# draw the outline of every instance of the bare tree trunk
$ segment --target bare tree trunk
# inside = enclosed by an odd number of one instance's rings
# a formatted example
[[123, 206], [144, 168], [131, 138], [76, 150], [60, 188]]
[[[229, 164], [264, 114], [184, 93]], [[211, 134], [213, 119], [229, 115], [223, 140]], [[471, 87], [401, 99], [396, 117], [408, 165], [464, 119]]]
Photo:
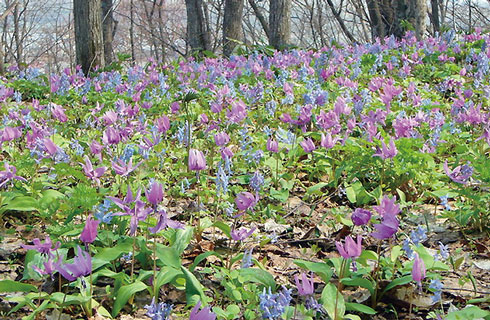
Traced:
[[101, 13], [101, 4], [100, 0], [74, 0], [73, 4], [75, 27], [76, 61], [81, 66], [83, 71], [86, 75], [94, 66], [104, 67], [104, 49], [102, 32]]
[[113, 42], [114, 26], [113, 11], [113, 0], [102, 0], [102, 25], [103, 31], [104, 53], [104, 58], [107, 65], [112, 63], [113, 59], [113, 48], [112, 44]]
[[135, 52], [134, 33], [134, 4], [133, 0], [131, 0], [130, 3], [130, 26], [129, 31], [130, 41], [131, 59], [134, 63], [135, 59]]
[[267, 22], [257, 5], [254, 0], [248, 0], [249, 3], [253, 10], [255, 15], [259, 21], [269, 41], [270, 41], [270, 31], [269, 26]]
[[340, 14], [340, 10], [338, 11], [336, 10], [332, 1], [333, 0], [327, 0], [327, 2], [334, 16], [338, 22], [341, 28], [341, 29], [348, 39], [352, 42], [356, 42], [356, 41], [353, 36], [349, 31], [346, 26], [343, 19], [341, 18]]
[[408, 21], [415, 29], [415, 33], [418, 39], [421, 39], [424, 35], [426, 31], [426, 26], [427, 6], [425, 0], [397, 0], [395, 10], [396, 14], [395, 21], [395, 26], [393, 34], [398, 38], [403, 37], [404, 31], [401, 24], [403, 20]]
[[439, 8], [439, 0], [431, 0], [431, 16], [430, 16], [433, 27], [433, 32], [435, 33], [440, 31], [440, 27]]
[[211, 44], [209, 31], [206, 25], [202, 4], [202, 0], [186, 0], [187, 24], [187, 40], [190, 47], [193, 52], [198, 51], [211, 50]]
[[289, 44], [290, 39], [291, 19], [291, 0], [270, 0], [269, 18], [269, 22], [270, 34], [269, 41], [270, 45], [277, 49], [286, 48]]
[[17, 3], [14, 7], [13, 13], [14, 31], [14, 35], [13, 33], [15, 44], [15, 60], [18, 67], [20, 68], [22, 63], [22, 45], [20, 31], [19, 23], [20, 17], [19, 4]]
[[243, 13], [244, 1], [242, 0], [225, 0], [224, 10], [223, 31], [223, 53], [226, 57], [230, 56], [237, 44], [234, 40], [238, 41], [242, 41], [243, 34], [242, 25], [242, 17]]

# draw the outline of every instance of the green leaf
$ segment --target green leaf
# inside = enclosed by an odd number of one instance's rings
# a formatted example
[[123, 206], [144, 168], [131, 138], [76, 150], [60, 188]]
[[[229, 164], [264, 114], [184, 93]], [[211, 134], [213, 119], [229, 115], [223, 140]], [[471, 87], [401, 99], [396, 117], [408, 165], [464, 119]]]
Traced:
[[333, 274], [333, 270], [332, 269], [328, 264], [319, 262], [313, 262], [302, 260], [294, 260], [293, 263], [304, 269], [311, 271], [320, 276], [325, 283], [329, 282]]
[[95, 270], [106, 264], [111, 262], [116, 259], [120, 257], [121, 255], [129, 253], [132, 249], [133, 239], [129, 238], [126, 238], [115, 246], [111, 248], [104, 248], [99, 251], [93, 258], [93, 270]]
[[193, 237], [194, 228], [190, 227], [186, 227], [184, 230], [180, 229], [175, 229], [175, 232], [172, 238], [171, 245], [172, 249], [173, 247], [179, 255], [182, 254], [189, 244]]
[[308, 195], [316, 193], [321, 193], [321, 189], [326, 186], [328, 185], [328, 183], [322, 182], [320, 182], [308, 188], [306, 194]]
[[250, 282], [259, 283], [263, 285], [267, 288], [271, 287], [270, 288], [273, 290], [276, 288], [276, 284], [273, 276], [268, 272], [264, 270], [256, 268], [244, 268], [246, 269], [241, 269], [240, 268], [239, 273], [246, 281]]
[[36, 286], [29, 284], [19, 282], [10, 280], [3, 280], [1, 281], [0, 282], [0, 292], [4, 293], [7, 292], [36, 292], [39, 290]]
[[411, 282], [412, 281], [412, 277], [411, 275], [407, 275], [400, 278], [398, 278], [392, 281], [384, 288], [383, 293], [384, 293], [397, 286], [404, 285]]
[[174, 247], [167, 247], [157, 243], [157, 247], [156, 254], [158, 258], [164, 265], [173, 267], [174, 268], [179, 269], [181, 266], [181, 260], [179, 254]]
[[285, 189], [282, 189], [279, 191], [271, 187], [270, 192], [271, 197], [282, 202], [283, 203], [285, 203], [289, 197], [289, 190]]
[[221, 259], [221, 255], [218, 253], [214, 251], [208, 251], [199, 255], [195, 258], [193, 263], [190, 267], [189, 269], [192, 273], [193, 272], [197, 265], [208, 257], [213, 255]]
[[475, 306], [468, 306], [464, 308], [464, 309], [456, 311], [451, 312], [444, 318], [447, 320], [462, 320], [479, 319], [487, 317], [490, 315], [490, 312], [488, 311], [483, 310]]
[[368, 306], [362, 304], [356, 303], [352, 303], [346, 302], [345, 304], [346, 310], [350, 311], [354, 311], [361, 312], [367, 314], [373, 315], [377, 313], [375, 310]]
[[157, 280], [156, 285], [157, 283], [157, 288], [159, 288], [165, 284], [172, 282], [176, 277], [182, 274], [183, 273], [179, 270], [175, 269], [171, 267], [166, 266], [161, 269], [157, 275]]
[[188, 269], [181, 265], [181, 269], [184, 275], [186, 281], [185, 285], [186, 295], [187, 304], [197, 304], [198, 300], [202, 301], [203, 305], [206, 304], [206, 298], [204, 294], [203, 287], [194, 275]]
[[375, 289], [372, 282], [367, 279], [361, 278], [344, 278], [340, 281], [345, 285], [350, 286], [358, 286], [363, 288], [368, 289], [372, 296], [373, 294], [374, 296], [374, 291]]
[[145, 290], [147, 287], [147, 285], [140, 281], [137, 281], [133, 283], [128, 285], [123, 286], [118, 290], [117, 295], [112, 311], [112, 316], [114, 317], [118, 315], [120, 311], [124, 306], [130, 298], [132, 296], [136, 293]]
[[64, 197], [66, 196], [62, 193], [56, 190], [53, 189], [49, 189], [42, 192], [43, 195], [42, 196], [39, 200], [39, 204], [41, 204], [41, 206], [46, 206], [50, 204], [52, 202]]
[[231, 238], [231, 227], [227, 224], [222, 221], [218, 221], [213, 224], [213, 225], [219, 229], [229, 238]]
[[356, 193], [353, 187], [351, 186], [350, 186], [345, 189], [348, 200], [352, 203], [356, 203], [357, 199], [356, 198]]
[[37, 211], [39, 210], [38, 203], [35, 199], [29, 196], [19, 196], [8, 202], [6, 206], [3, 209], [6, 211], [10, 210], [15, 211], [22, 211], [26, 212], [31, 211]]
[[325, 287], [322, 293], [320, 301], [324, 307], [331, 319], [338, 320], [342, 319], [345, 313], [345, 305], [344, 298], [341, 293], [339, 293], [336, 287], [332, 283], [328, 283]]

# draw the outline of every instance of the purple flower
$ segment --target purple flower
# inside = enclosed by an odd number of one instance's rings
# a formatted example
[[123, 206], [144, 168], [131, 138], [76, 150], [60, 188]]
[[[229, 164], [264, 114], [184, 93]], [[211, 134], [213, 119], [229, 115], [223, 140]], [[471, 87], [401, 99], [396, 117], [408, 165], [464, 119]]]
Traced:
[[255, 206], [257, 200], [256, 199], [252, 193], [248, 192], [242, 192], [237, 195], [235, 202], [237, 206], [240, 211], [245, 211], [254, 206]]
[[340, 255], [345, 259], [353, 258], [354, 259], [360, 256], [360, 255], [362, 251], [362, 237], [359, 235], [357, 235], [357, 242], [354, 241], [351, 236], [347, 236], [345, 239], [345, 243], [342, 247], [342, 243], [338, 241], [334, 242]]
[[82, 164], [82, 167], [86, 176], [92, 180], [96, 181], [98, 185], [99, 183], [100, 185], [100, 179], [99, 179], [105, 172], [107, 168], [105, 167], [100, 167], [94, 170], [91, 162], [88, 156], [87, 155], [83, 158], [85, 158], [85, 164]]
[[301, 277], [302, 281], [301, 283], [300, 281], [297, 274], [294, 276], [296, 285], [299, 295], [303, 296], [312, 295], [314, 291], [314, 284], [313, 277], [314, 276], [310, 275], [310, 280], [305, 273], [301, 273]]
[[189, 156], [188, 161], [189, 169], [195, 171], [205, 170], [206, 168], [206, 161], [204, 155], [201, 151], [194, 149], [190, 149], [189, 152]]
[[372, 215], [372, 213], [368, 210], [360, 208], [356, 208], [352, 214], [352, 216], [351, 218], [354, 225], [359, 226], [364, 225], [368, 223]]
[[267, 144], [266, 146], [268, 151], [275, 153], [279, 152], [278, 151], [278, 142], [270, 138], [267, 140]]
[[227, 133], [223, 132], [220, 132], [216, 134], [215, 133], [214, 138], [215, 144], [218, 146], [223, 146], [227, 144], [230, 140], [230, 138]]
[[412, 270], [412, 279], [416, 282], [417, 282], [419, 286], [421, 285], [421, 281], [425, 278], [426, 274], [426, 269], [424, 261], [420, 258], [418, 254], [416, 252]]
[[201, 306], [201, 301], [199, 301], [192, 310], [190, 314], [189, 320], [214, 320], [216, 319], [216, 315], [212, 312], [210, 307], [205, 307], [201, 310], [199, 310]]
[[308, 138], [300, 142], [300, 144], [303, 148], [305, 152], [305, 153], [309, 153], [316, 149], [315, 145], [312, 139], [310, 138]]
[[474, 169], [469, 164], [469, 163], [462, 166], [460, 165], [455, 168], [452, 170], [449, 169], [448, 165], [446, 160], [443, 166], [445, 172], [451, 180], [457, 183], [464, 184], [466, 184], [470, 178], [472, 174]]
[[145, 190], [145, 194], [147, 199], [152, 205], [157, 206], [163, 199], [163, 188], [162, 184], [155, 181], [151, 184], [149, 189]]
[[1, 135], [1, 141], [3, 142], [7, 141], [11, 141], [18, 138], [22, 136], [22, 131], [17, 127], [6, 127], [0, 131]]
[[163, 117], [158, 118], [155, 120], [155, 124], [157, 128], [160, 133], [164, 133], [170, 129], [170, 122], [169, 118], [165, 115], [161, 116]]
[[390, 216], [395, 216], [401, 211], [399, 206], [397, 203], [395, 206], [396, 197], [393, 197], [391, 200], [385, 195], [382, 200], [380, 206], [376, 206], [372, 207], [383, 217]]
[[111, 161], [112, 167], [114, 170], [116, 174], [123, 176], [123, 177], [128, 175], [133, 171], [140, 165], [141, 165], [142, 161], [141, 161], [134, 166], [133, 166], [132, 162], [132, 158], [130, 158], [127, 164], [123, 160], [119, 159], [117, 163], [113, 161]]
[[155, 227], [149, 228], [148, 230], [152, 233], [154, 234], [159, 232], [159, 231], [164, 229], [168, 227], [175, 229], [184, 229], [184, 224], [181, 223], [173, 220], [169, 219], [167, 214], [165, 210], [160, 210], [162, 211], [158, 211], [158, 221]]
[[5, 167], [5, 171], [0, 171], [0, 179], [1, 183], [0, 184], [0, 188], [7, 184], [9, 182], [15, 180], [24, 181], [24, 182], [28, 181], [24, 178], [16, 175], [16, 170], [17, 170], [15, 166], [11, 166], [6, 161], [4, 165]]
[[385, 160], [389, 158], [391, 159], [395, 157], [397, 155], [398, 151], [394, 143], [394, 141], [392, 137], [390, 137], [389, 147], [382, 140], [382, 149], [377, 151], [373, 156], [378, 156]]
[[92, 219], [92, 215], [89, 215], [88, 220], [87, 218], [86, 224], [80, 236], [80, 240], [86, 244], [90, 243], [94, 243], [93, 242], [97, 236], [97, 228], [100, 222], [99, 220], [94, 220]]
[[104, 143], [105, 144], [118, 144], [121, 140], [121, 136], [119, 132], [114, 128], [113, 127], [109, 127], [104, 131], [102, 140]]
[[51, 104], [52, 108], [51, 107], [51, 112], [54, 118], [55, 118], [61, 122], [65, 122], [67, 121], [67, 117], [64, 112], [64, 109], [60, 106], [55, 104]]
[[233, 229], [231, 232], [232, 239], [236, 241], [241, 241], [245, 239], [251, 235], [256, 229], [256, 226], [248, 231], [244, 228], [239, 229], [241, 230]]
[[78, 246], [77, 249], [77, 254], [74, 259], [73, 263], [69, 264], [59, 265], [57, 269], [63, 277], [70, 281], [74, 281], [79, 277], [88, 275], [92, 270], [92, 263], [90, 255], [84, 251]]
[[397, 218], [393, 216], [385, 216], [382, 221], [381, 224], [375, 224], [373, 225], [377, 232], [375, 232], [371, 233], [371, 236], [380, 240], [389, 238], [393, 236], [396, 232], [399, 226], [399, 222]]
[[47, 236], [44, 243], [41, 243], [40, 239], [36, 238], [33, 241], [34, 245], [23, 245], [22, 243], [21, 247], [27, 250], [35, 250], [43, 254], [48, 254], [52, 251], [53, 251], [57, 250], [60, 246], [62, 244], [58, 241], [55, 245], [53, 249], [52, 246], [52, 242], [49, 236]]
[[332, 138], [332, 136], [330, 132], [326, 132], [328, 133], [326, 135], [322, 133], [321, 142], [321, 146], [327, 149], [329, 149], [333, 148], [338, 140], [338, 137], [334, 138]]
[[60, 258], [56, 260], [58, 261], [55, 261], [53, 256], [48, 256], [47, 261], [43, 261], [43, 269], [42, 269], [35, 265], [31, 267], [42, 276], [45, 275], [50, 275], [52, 279], [53, 277], [53, 273], [58, 269], [61, 264]]
[[225, 148], [221, 148], [220, 152], [223, 160], [230, 159], [232, 158], [234, 154], [232, 150], [227, 147], [223, 147]]

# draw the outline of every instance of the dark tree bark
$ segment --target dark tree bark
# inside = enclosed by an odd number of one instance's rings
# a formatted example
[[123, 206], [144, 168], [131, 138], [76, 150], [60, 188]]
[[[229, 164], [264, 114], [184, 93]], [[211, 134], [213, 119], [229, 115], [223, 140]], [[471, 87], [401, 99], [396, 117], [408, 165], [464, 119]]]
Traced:
[[334, 16], [338, 22], [341, 28], [341, 29], [347, 38], [352, 42], [356, 42], [356, 41], [351, 33], [347, 28], [344, 22], [344, 21], [340, 15], [340, 11], [337, 11], [332, 1], [333, 0], [327, 0], [327, 2]]
[[102, 0], [102, 24], [103, 34], [104, 50], [104, 54], [105, 64], [111, 64], [113, 60], [113, 45], [112, 47], [113, 40], [113, 36], [115, 31], [113, 13], [113, 0]]
[[391, 0], [368, 0], [367, 5], [370, 19], [371, 33], [373, 41], [378, 37], [381, 39], [390, 34], [391, 34], [393, 26], [394, 20], [394, 13], [393, 8], [391, 5]]
[[269, 19], [269, 27], [270, 31], [269, 42], [270, 45], [277, 49], [281, 49], [287, 47], [289, 44], [290, 39], [291, 19], [291, 0], [270, 0]]
[[423, 37], [426, 31], [426, 27], [427, 7], [425, 0], [398, 0], [393, 3], [396, 3], [395, 10], [395, 17], [393, 33], [398, 39], [404, 36], [405, 31], [402, 26], [402, 21], [407, 21], [414, 27], [416, 36], [419, 40]]
[[131, 55], [131, 59], [134, 63], [135, 59], [135, 52], [134, 33], [134, 4], [133, 0], [131, 0], [130, 3], [130, 25], [129, 29], [130, 35], [129, 33], [130, 39], [130, 45]]
[[187, 24], [187, 40], [192, 52], [200, 52], [206, 50], [211, 50], [211, 46], [210, 35], [208, 28], [207, 28], [202, 5], [202, 0], [186, 0]]
[[439, 0], [431, 0], [431, 20], [433, 27], [434, 34], [435, 33], [440, 31], [440, 27], [439, 8]]
[[238, 41], [242, 41], [243, 36], [242, 23], [242, 17], [243, 13], [244, 1], [242, 0], [225, 0], [224, 9], [223, 32], [223, 53], [226, 57], [230, 56], [237, 44], [234, 40]]
[[264, 16], [258, 7], [254, 0], [248, 0], [249, 3], [253, 10], [255, 15], [259, 21], [267, 37], [267, 39], [270, 39], [270, 33], [269, 26]]
[[73, 4], [75, 27], [76, 61], [77, 64], [81, 65], [83, 71], [86, 75], [94, 66], [104, 67], [104, 49], [102, 32], [101, 13], [101, 4], [100, 0], [74, 0]]

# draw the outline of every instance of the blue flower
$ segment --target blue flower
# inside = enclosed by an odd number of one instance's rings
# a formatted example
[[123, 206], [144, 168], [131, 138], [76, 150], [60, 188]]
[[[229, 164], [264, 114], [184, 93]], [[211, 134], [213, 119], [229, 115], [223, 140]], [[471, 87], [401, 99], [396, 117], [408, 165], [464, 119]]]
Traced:
[[441, 299], [443, 284], [439, 279], [434, 279], [430, 281], [429, 289], [433, 290], [434, 294], [435, 295], [431, 296], [433, 304], [434, 303], [435, 303], [441, 300]]
[[253, 248], [252, 248], [248, 250], [245, 250], [242, 260], [241, 267], [242, 269], [251, 267], [252, 265], [253, 267], [253, 260], [252, 262], [253, 256], [252, 257]]
[[264, 181], [264, 176], [259, 172], [261, 171], [256, 171], [250, 180], [250, 185], [255, 192], [259, 192], [261, 188], [264, 184], [265, 180]]
[[153, 298], [152, 301], [151, 305], [145, 305], [145, 309], [147, 309], [146, 315], [152, 319], [153, 320], [165, 320], [169, 319], [169, 317], [172, 311], [173, 305], [161, 302], [157, 304], [155, 302], [155, 298]]
[[290, 304], [292, 298], [291, 295], [291, 291], [282, 286], [282, 290], [278, 293], [272, 294], [270, 286], [267, 292], [265, 287], [263, 293], [259, 295], [260, 301], [259, 306], [262, 313], [263, 319], [279, 319], [284, 312], [286, 307]]

